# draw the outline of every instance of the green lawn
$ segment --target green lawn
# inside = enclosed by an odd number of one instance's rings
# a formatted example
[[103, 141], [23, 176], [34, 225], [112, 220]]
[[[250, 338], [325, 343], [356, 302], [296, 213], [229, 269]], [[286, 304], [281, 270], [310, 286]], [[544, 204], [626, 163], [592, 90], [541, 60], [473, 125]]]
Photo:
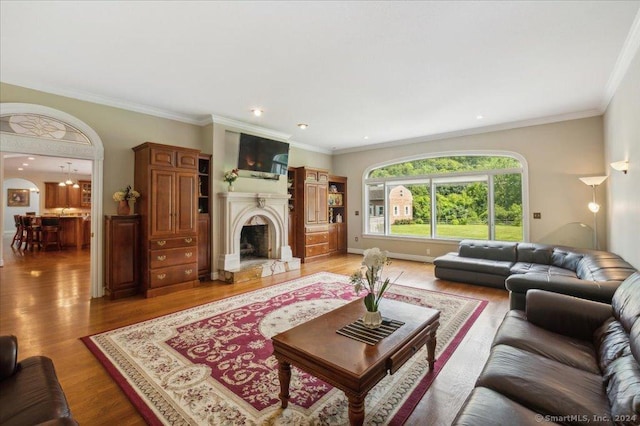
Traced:
[[[488, 239], [488, 229], [487, 225], [455, 225], [441, 224], [437, 226], [437, 237], [450, 238]], [[391, 233], [395, 235], [399, 235], [420, 236], [424, 237], [430, 235], [430, 225], [426, 224], [414, 224], [410, 225], [391, 225]], [[496, 225], [496, 239], [504, 241], [522, 241], [522, 226]]]

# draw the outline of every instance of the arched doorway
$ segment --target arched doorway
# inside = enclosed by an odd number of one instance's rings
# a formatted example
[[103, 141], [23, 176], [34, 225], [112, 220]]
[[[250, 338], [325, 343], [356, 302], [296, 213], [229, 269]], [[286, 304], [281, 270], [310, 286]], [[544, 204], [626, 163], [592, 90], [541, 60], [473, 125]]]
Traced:
[[[102, 217], [103, 208], [102, 204], [104, 148], [100, 137], [90, 126], [77, 118], [62, 111], [40, 105], [19, 103], [1, 103], [0, 108], [0, 153], [9, 152], [63, 157], [88, 160], [92, 160], [92, 190], [91, 217], [97, 219]], [[100, 297], [104, 295], [102, 255], [103, 238], [99, 220], [91, 220], [91, 230], [92, 234], [90, 256], [91, 265], [90, 279], [91, 297]], [[4, 162], [0, 156], [0, 188], [4, 175]], [[4, 252], [0, 243], [0, 266], [3, 266]], [[0, 209], [0, 224], [4, 219], [4, 205]]]

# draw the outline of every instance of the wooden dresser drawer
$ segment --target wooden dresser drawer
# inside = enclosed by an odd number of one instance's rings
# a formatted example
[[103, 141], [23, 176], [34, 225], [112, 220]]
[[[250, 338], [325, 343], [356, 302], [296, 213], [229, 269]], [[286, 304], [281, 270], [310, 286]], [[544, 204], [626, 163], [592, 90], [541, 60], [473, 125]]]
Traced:
[[171, 249], [166, 249], [149, 251], [149, 264], [152, 269], [183, 264], [192, 262], [197, 259], [197, 250], [192, 246], [186, 247]]
[[318, 244], [305, 247], [305, 256], [307, 257], [311, 257], [325, 254], [329, 252], [329, 246], [328, 242], [323, 244]]
[[329, 232], [320, 232], [316, 233], [311, 233], [305, 234], [305, 241], [306, 245], [312, 245], [317, 244], [328, 243], [329, 239]]
[[171, 238], [155, 239], [149, 241], [149, 247], [151, 250], [166, 249], [171, 248], [188, 247], [197, 246], [197, 236], [190, 236], [188, 237]]
[[198, 271], [197, 262], [193, 263], [157, 269], [149, 271], [149, 279], [150, 287], [154, 288], [166, 286], [187, 281], [197, 280], [198, 276]]

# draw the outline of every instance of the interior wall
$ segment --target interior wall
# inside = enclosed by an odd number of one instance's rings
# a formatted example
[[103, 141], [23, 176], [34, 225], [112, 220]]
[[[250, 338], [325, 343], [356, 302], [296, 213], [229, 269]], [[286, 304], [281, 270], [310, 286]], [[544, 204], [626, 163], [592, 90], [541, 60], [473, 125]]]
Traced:
[[[335, 155], [333, 165], [336, 174], [348, 176], [349, 209], [348, 216], [348, 245], [350, 250], [356, 251], [375, 246], [416, 259], [434, 257], [457, 249], [457, 241], [427, 240], [421, 241], [363, 236], [363, 223], [365, 208], [363, 204], [362, 181], [365, 170], [371, 166], [397, 159], [432, 153], [442, 153], [454, 151], [479, 151], [496, 150], [517, 153], [524, 157], [528, 164], [528, 175], [530, 242], [542, 241], [563, 244], [563, 241], [553, 241], [555, 235], [568, 224], [578, 221], [592, 227], [593, 217], [586, 204], [591, 200], [591, 188], [579, 181], [578, 177], [607, 174], [602, 163], [604, 146], [602, 116], [581, 119], [478, 134]], [[598, 214], [598, 230], [602, 249], [605, 241], [605, 214]], [[604, 206], [606, 198], [606, 187], [598, 188], [598, 202]], [[541, 219], [532, 219], [533, 212], [541, 212]]]
[[116, 204], [112, 198], [113, 193], [129, 184], [133, 184], [134, 176], [134, 154], [131, 148], [147, 141], [198, 149], [202, 149], [203, 145], [201, 126], [194, 125], [122, 109], [74, 99], [12, 85], [0, 83], [0, 102], [31, 103], [54, 108], [72, 115], [83, 121], [97, 132], [104, 145], [104, 189], [103, 196], [104, 214], [116, 214]]
[[[640, 233], [640, 49], [632, 60], [625, 76], [621, 82], [604, 115], [604, 130], [605, 146], [604, 167], [609, 168], [608, 190], [608, 243], [610, 250], [620, 255], [633, 265], [636, 269], [640, 269], [640, 250], [638, 246]], [[629, 170], [627, 175], [610, 168], [609, 163], [622, 160], [629, 160]]]

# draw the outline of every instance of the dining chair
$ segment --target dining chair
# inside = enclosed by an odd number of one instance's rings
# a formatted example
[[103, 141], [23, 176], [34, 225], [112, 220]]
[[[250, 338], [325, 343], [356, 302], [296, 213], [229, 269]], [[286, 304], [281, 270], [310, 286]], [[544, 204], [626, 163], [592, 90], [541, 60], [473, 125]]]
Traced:
[[56, 245], [58, 250], [61, 250], [61, 234], [60, 219], [57, 217], [48, 217], [44, 216], [41, 220], [41, 227], [40, 225], [41, 238], [40, 245], [45, 251], [48, 245]]
[[33, 216], [21, 216], [22, 233], [21, 242], [19, 248], [21, 247], [24, 242], [25, 246], [24, 249], [26, 250], [30, 249], [33, 250], [34, 246], [40, 247], [40, 226], [36, 224], [35, 217]]
[[23, 232], [22, 225], [19, 214], [15, 214], [17, 215], [14, 215], [14, 221], [16, 229], [16, 231], [14, 235], [11, 243], [11, 247], [13, 247], [16, 242], [17, 242], [21, 243], [18, 246], [19, 249], [22, 242], [22, 236]]

